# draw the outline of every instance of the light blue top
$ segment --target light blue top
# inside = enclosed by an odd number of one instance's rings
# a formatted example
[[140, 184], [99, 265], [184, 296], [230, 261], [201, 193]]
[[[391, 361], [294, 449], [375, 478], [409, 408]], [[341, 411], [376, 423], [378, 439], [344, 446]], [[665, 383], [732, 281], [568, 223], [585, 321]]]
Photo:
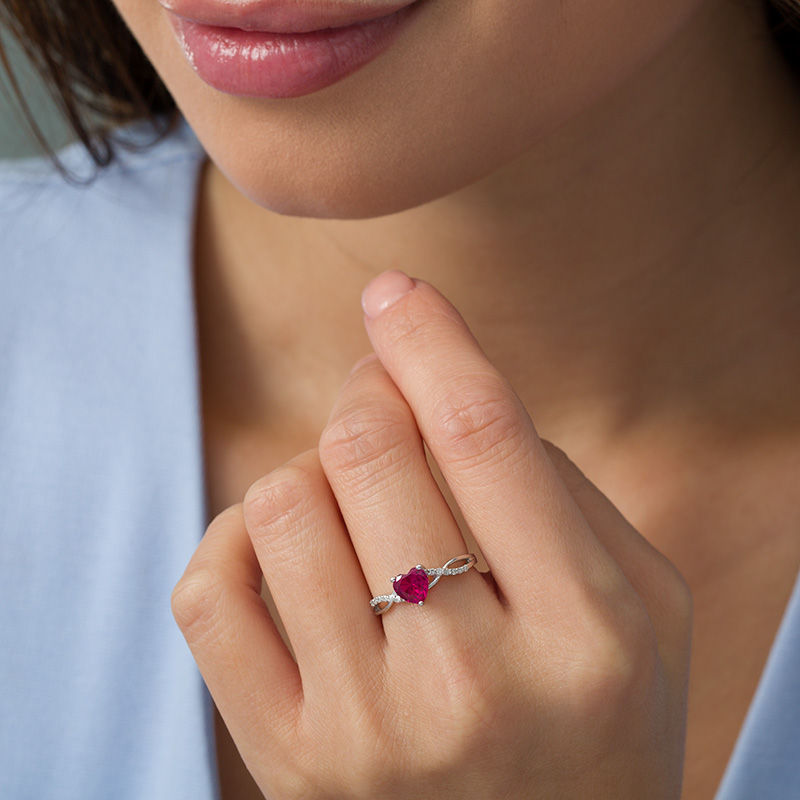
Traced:
[[[170, 594], [207, 524], [193, 293], [192, 246], [196, 182], [205, 153], [184, 120], [174, 134], [144, 153], [125, 153], [87, 189], [68, 185], [44, 158], [0, 164], [0, 638], [0, 797], [4, 800], [212, 800], [218, 796], [210, 699], [170, 612]], [[800, 581], [799, 577], [716, 800], [783, 800], [800, 797]], [[78, 143], [61, 152], [61, 159], [73, 170], [88, 175], [91, 163]], [[130, 138], [142, 135], [144, 126], [131, 125]]]

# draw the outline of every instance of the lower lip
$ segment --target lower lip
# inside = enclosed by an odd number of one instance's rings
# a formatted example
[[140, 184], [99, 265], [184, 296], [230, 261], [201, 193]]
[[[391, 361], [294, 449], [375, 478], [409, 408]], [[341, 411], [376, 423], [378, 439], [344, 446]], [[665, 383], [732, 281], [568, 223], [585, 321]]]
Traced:
[[365, 65], [389, 47], [396, 36], [414, 15], [422, 0], [418, 0], [388, 16], [336, 29], [329, 29], [304, 33], [282, 34], [206, 25], [195, 22], [168, 12], [169, 18], [187, 59], [202, 80], [216, 89], [230, 94], [274, 98], [284, 98], [302, 96], [331, 85]]

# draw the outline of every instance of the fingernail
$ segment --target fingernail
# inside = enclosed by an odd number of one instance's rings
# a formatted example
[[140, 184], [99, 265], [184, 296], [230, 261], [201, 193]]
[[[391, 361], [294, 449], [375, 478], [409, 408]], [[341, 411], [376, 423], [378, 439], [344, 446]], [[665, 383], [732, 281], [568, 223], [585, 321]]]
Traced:
[[415, 287], [413, 281], [404, 272], [397, 270], [389, 270], [380, 274], [370, 281], [362, 292], [362, 307], [366, 315], [371, 318], [376, 317]]

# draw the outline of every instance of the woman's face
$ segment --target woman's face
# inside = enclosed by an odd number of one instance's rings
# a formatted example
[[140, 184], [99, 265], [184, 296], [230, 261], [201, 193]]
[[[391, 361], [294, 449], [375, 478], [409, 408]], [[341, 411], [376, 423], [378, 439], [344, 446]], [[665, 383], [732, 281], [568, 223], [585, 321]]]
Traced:
[[[282, 99], [231, 95], [204, 83], [188, 61], [159, 0], [113, 0], [215, 164], [242, 193], [260, 205], [282, 214], [336, 218], [374, 217], [407, 209], [461, 189], [507, 164], [629, 77], [638, 67], [655, 55], [701, 6], [717, 0], [672, 0], [665, 2], [634, 0], [416, 0], [423, 5], [383, 53], [340, 81], [306, 95]], [[211, 0], [215, 6], [226, 6], [225, 0]], [[351, 0], [353, 7], [367, 4]]]

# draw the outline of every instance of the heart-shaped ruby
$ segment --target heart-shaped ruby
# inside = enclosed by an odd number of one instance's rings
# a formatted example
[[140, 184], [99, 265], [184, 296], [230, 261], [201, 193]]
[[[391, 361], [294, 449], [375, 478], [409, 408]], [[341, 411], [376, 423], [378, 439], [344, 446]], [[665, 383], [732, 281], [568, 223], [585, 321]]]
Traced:
[[393, 581], [393, 587], [396, 594], [403, 599], [411, 603], [420, 603], [427, 597], [429, 584], [429, 578], [427, 574], [424, 570], [414, 567], [407, 573], [399, 577]]

